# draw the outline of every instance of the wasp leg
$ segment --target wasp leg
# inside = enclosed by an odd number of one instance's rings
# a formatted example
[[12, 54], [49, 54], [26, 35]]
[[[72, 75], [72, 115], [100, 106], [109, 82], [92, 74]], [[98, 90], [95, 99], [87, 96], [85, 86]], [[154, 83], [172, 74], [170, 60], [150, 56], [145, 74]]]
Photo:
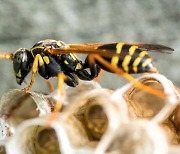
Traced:
[[[83, 66], [83, 69], [82, 70], [78, 70], [77, 73], [76, 73], [81, 80], [92, 80], [98, 76], [101, 69], [100, 66], [99, 66], [94, 62], [96, 61], [91, 59], [91, 60], [90, 62], [89, 57], [92, 55], [90, 55], [88, 56], [87, 57]], [[90, 73], [87, 73], [89, 72], [84, 69], [88, 68], [90, 69]]]
[[61, 72], [61, 73], [58, 74], [58, 87], [60, 94], [60, 96], [57, 101], [55, 105], [54, 110], [50, 116], [49, 115], [48, 121], [48, 125], [51, 125], [52, 121], [56, 119], [60, 110], [61, 110], [62, 106], [62, 102], [64, 101], [65, 95], [64, 82], [65, 82], [67, 78], [65, 74]]
[[6, 59], [13, 60], [13, 54], [11, 53], [5, 52], [1, 52], [0, 55], [0, 59]]
[[101, 69], [98, 76], [93, 80], [97, 82], [99, 81], [100, 81], [100, 80], [102, 76], [105, 71], [102, 69]]
[[65, 96], [65, 94], [64, 83], [67, 78], [64, 73], [63, 74], [62, 72], [58, 74], [58, 88], [60, 93], [60, 97], [61, 97], [56, 104], [54, 111], [55, 112], [59, 112], [62, 106], [62, 101], [60, 100], [63, 100]]
[[54, 91], [54, 87], [51, 82], [47, 79], [45, 79], [45, 81], [48, 87], [50, 92], [53, 92]]
[[106, 67], [110, 70], [111, 70], [115, 73], [119, 75], [124, 77], [126, 79], [132, 83], [138, 88], [142, 90], [147, 92], [148, 93], [158, 96], [164, 97], [167, 96], [163, 91], [155, 89], [145, 85], [138, 81], [129, 74], [125, 72], [120, 68], [119, 67], [115, 67], [110, 63], [101, 57], [101, 56], [95, 54], [91, 56], [90, 59], [92, 61], [94, 61], [94, 59], [105, 66]]
[[35, 80], [35, 75], [38, 70], [38, 67], [40, 67], [44, 65], [44, 63], [43, 59], [40, 54], [37, 54], [34, 59], [33, 65], [32, 68], [32, 72], [31, 81], [29, 85], [25, 88], [22, 90], [27, 91], [29, 91], [31, 88]]

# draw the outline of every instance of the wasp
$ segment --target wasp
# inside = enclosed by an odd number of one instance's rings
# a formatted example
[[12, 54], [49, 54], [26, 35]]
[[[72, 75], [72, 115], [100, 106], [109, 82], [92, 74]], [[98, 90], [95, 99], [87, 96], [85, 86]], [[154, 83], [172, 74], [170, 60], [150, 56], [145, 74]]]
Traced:
[[[133, 43], [118, 42], [114, 43], [99, 43], [77, 44], [66, 44], [61, 41], [47, 39], [37, 42], [30, 50], [23, 48], [18, 49], [15, 53], [3, 52], [0, 53], [0, 58], [4, 58], [9, 59], [13, 61], [13, 66], [16, 79], [17, 83], [21, 85], [28, 73], [32, 70], [31, 83], [23, 90], [27, 91], [31, 88], [34, 82], [35, 78], [35, 74], [38, 72], [44, 79], [48, 79], [51, 77], [56, 77], [60, 74], [64, 75], [65, 82], [68, 86], [75, 87], [78, 85], [78, 79], [90, 81], [97, 77], [101, 69], [109, 72], [116, 73], [120, 71], [120, 74], [126, 73], [124, 74], [151, 73], [157, 73], [157, 70], [152, 63], [153, 59], [148, 55], [149, 50], [150, 51], [166, 53], [172, 53], [173, 49], [169, 47], [163, 45], [155, 44]], [[87, 54], [85, 61], [80, 60], [76, 55], [76, 53], [80, 53]]]

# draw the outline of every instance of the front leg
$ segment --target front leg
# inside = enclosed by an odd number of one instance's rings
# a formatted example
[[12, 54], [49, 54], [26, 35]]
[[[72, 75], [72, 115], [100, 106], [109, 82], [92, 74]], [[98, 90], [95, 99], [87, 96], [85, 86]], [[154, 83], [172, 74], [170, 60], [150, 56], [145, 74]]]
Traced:
[[[98, 76], [101, 69], [99, 65], [97, 65], [94, 59], [93, 59], [89, 56], [92, 56], [91, 55], [87, 56], [87, 57], [83, 66], [83, 69], [77, 71], [76, 73], [78, 77], [82, 80], [92, 80]], [[90, 73], [84, 69], [88, 68], [90, 69]], [[92, 59], [90, 60], [89, 60], [90, 58]]]
[[22, 90], [27, 91], [29, 91], [32, 87], [33, 84], [35, 80], [35, 75], [38, 70], [38, 67], [40, 67], [44, 65], [44, 62], [42, 56], [39, 54], [37, 54], [34, 59], [34, 61], [32, 67], [32, 72], [31, 81], [29, 85], [25, 88]]

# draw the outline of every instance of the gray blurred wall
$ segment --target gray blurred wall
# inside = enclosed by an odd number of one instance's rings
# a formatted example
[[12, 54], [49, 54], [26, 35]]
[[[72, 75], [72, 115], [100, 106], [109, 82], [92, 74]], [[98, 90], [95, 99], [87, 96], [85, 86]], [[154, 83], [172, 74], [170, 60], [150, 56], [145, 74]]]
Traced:
[[[150, 1], [142, 0], [80, 0], [53, 0], [49, 1], [41, 0], [37, 1], [37, 0], [26, 1], [22, 0], [0, 0], [0, 51], [8, 51], [13, 52], [19, 48], [24, 47], [29, 48], [33, 46], [37, 41], [49, 38], [54, 39], [61, 40], [68, 43], [106, 42], [115, 42], [119, 41], [155, 43], [167, 45], [175, 49], [174, 55], [158, 54], [153, 55], [157, 61], [156, 64], [160, 72], [166, 76], [178, 86], [180, 86], [180, 71], [179, 67], [180, 47], [179, 48], [180, 40], [180, 0], [148, 0]], [[5, 60], [0, 60], [0, 96], [9, 89], [16, 88], [22, 88], [26, 85], [20, 87], [16, 83], [12, 67], [12, 62]], [[101, 81], [102, 86], [105, 87], [117, 88], [124, 84], [124, 79], [118, 77], [106, 72]], [[46, 86], [42, 78], [37, 75], [37, 78], [33, 90], [39, 90], [46, 91]], [[27, 78], [27, 84], [30, 80], [30, 77]]]

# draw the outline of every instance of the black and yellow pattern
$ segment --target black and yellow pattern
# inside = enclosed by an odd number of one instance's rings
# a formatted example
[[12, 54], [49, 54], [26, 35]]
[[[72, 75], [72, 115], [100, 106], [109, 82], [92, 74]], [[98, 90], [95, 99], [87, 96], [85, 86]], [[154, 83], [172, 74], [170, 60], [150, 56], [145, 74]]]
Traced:
[[[123, 42], [119, 42], [121, 43], [108, 44], [100, 46], [98, 49], [115, 51], [117, 55], [114, 55], [110, 58], [105, 57], [101, 56], [105, 59], [109, 62], [110, 62], [112, 66], [121, 68], [122, 69], [126, 72], [131, 74], [134, 73], [143, 73], [147, 72], [152, 73], [157, 72], [156, 68], [152, 66], [152, 58], [149, 57], [148, 54], [147, 50], [143, 50], [138, 47], [137, 45], [133, 45], [127, 44]], [[106, 67], [100, 66], [104, 69], [109, 70], [105, 68]]]
[[[156, 73], [157, 69], [153, 66], [152, 62], [152, 58], [148, 56], [148, 51], [162, 52], [167, 53], [172, 53], [173, 49], [162, 45], [153, 44], [133, 43], [117, 42], [119, 43], [103, 43], [81, 44], [66, 44], [62, 41], [50, 40], [44, 40], [37, 43], [29, 50], [22, 48], [18, 49], [14, 54], [8, 53], [1, 53], [0, 58], [6, 58], [12, 60], [17, 83], [20, 84], [23, 82], [28, 73], [32, 70], [32, 74], [31, 81], [29, 85], [25, 90], [29, 90], [33, 84], [35, 79], [35, 73], [39, 73], [43, 78], [48, 79], [62, 73], [64, 74], [66, 78], [65, 82], [70, 86], [76, 86], [78, 83], [78, 78], [85, 80], [92, 80], [97, 77], [101, 69], [111, 72], [115, 72], [111, 67], [120, 69], [129, 74], [134, 73], [143, 73], [147, 72], [152, 73]], [[92, 55], [98, 55], [112, 66], [108, 67], [101, 61], [97, 59], [91, 59]], [[88, 54], [85, 62], [79, 60], [75, 53], [79, 53]], [[90, 71], [85, 70], [90, 68]]]

